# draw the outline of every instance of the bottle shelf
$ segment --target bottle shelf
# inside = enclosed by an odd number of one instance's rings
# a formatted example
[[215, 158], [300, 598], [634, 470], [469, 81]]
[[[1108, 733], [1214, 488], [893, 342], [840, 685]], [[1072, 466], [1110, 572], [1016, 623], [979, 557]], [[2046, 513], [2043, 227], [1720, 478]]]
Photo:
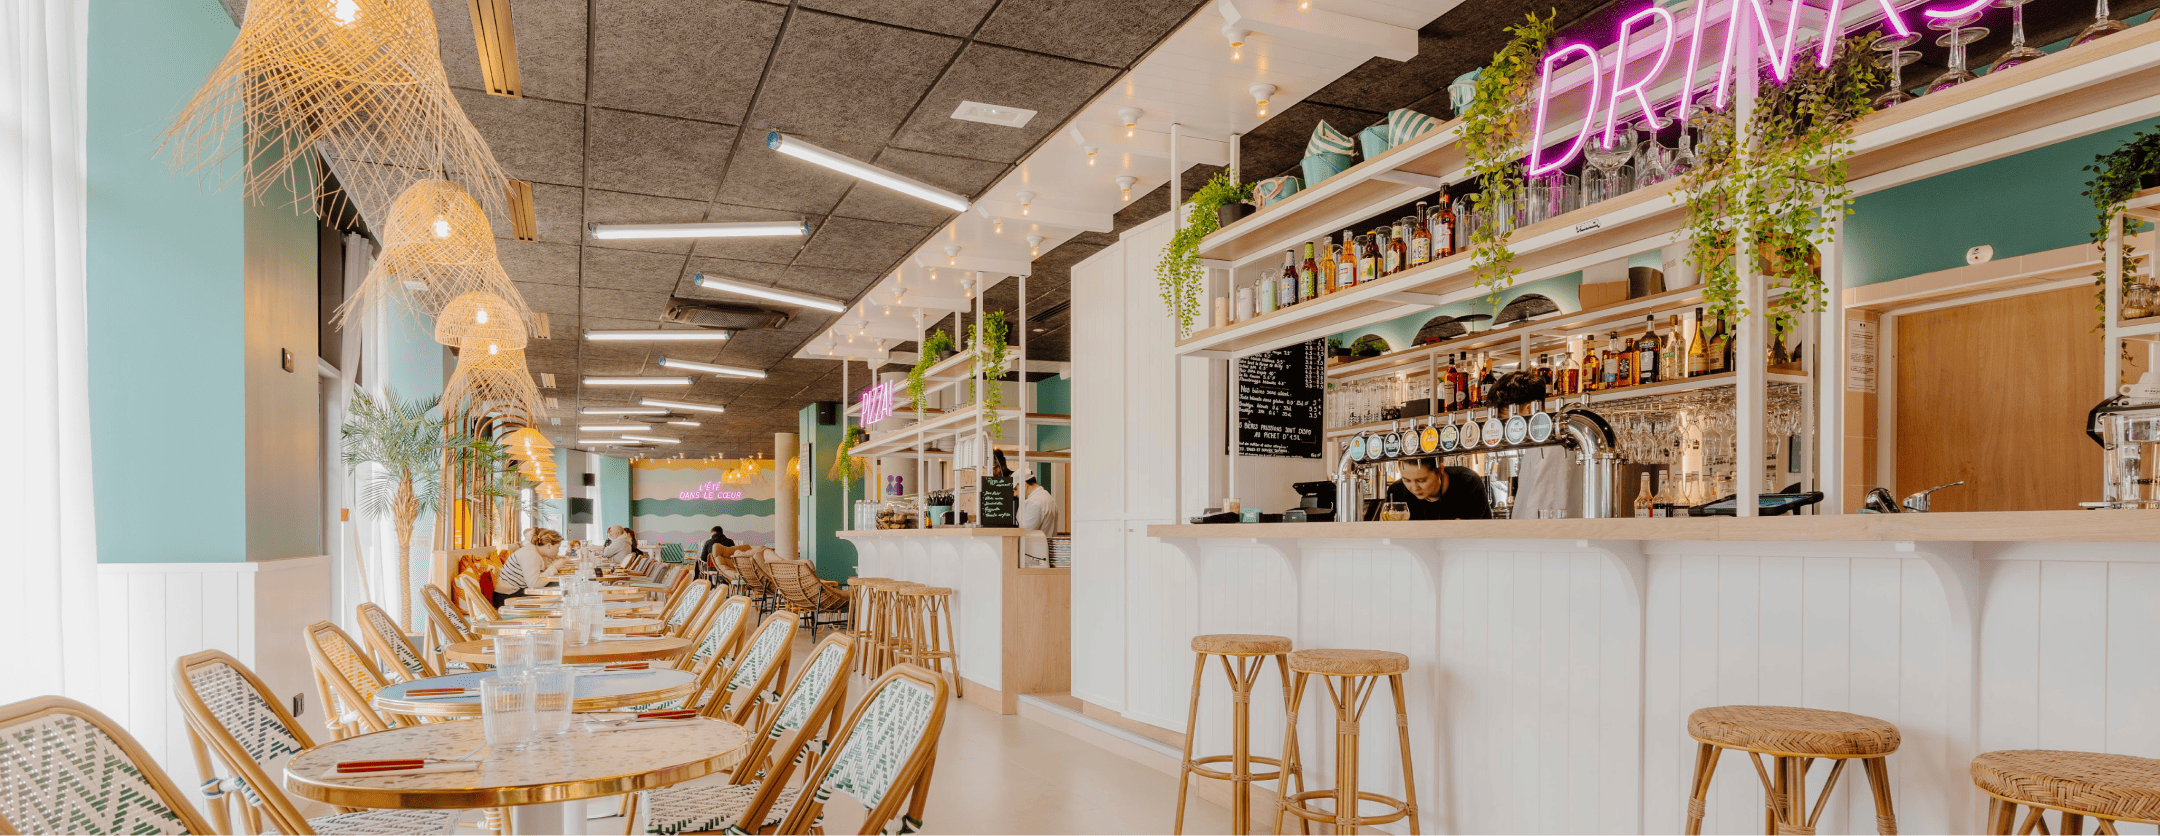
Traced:
[[1428, 345], [1403, 349], [1376, 357], [1331, 365], [1325, 374], [1330, 381], [1348, 381], [1381, 375], [1426, 362], [1431, 356], [1517, 345], [1526, 333], [1533, 338], [1533, 347], [1565, 342], [1565, 336], [1623, 326], [1640, 327], [1642, 316], [1698, 306], [1703, 298], [1700, 285], [1627, 300], [1611, 305], [1570, 313], [1552, 314]]
[[[1548, 405], [1584, 403], [1594, 406], [1598, 404], [1671, 395], [1706, 389], [1731, 386], [1737, 383], [1738, 372], [1725, 372], [1651, 384], [1596, 391], [1547, 400]], [[1430, 418], [1433, 424], [1447, 423], [1451, 418], [1459, 419], [1467, 415], [1481, 420], [1494, 411], [1493, 407], [1479, 407], [1468, 410], [1445, 412], [1434, 415], [1378, 421], [1328, 429], [1323, 435], [1328, 438], [1345, 437], [1363, 432], [1422, 425]], [[1809, 378], [1804, 372], [1773, 371], [1766, 373], [1766, 383], [1805, 384]]]

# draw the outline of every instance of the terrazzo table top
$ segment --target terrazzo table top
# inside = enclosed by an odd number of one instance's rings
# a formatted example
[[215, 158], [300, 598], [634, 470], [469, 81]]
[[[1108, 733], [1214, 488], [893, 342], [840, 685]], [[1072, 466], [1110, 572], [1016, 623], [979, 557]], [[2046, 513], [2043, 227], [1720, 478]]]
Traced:
[[[673, 785], [731, 767], [743, 757], [750, 741], [750, 732], [735, 724], [707, 719], [650, 728], [588, 733], [575, 727], [566, 735], [536, 741], [521, 751], [500, 753], [486, 749], [481, 721], [473, 719], [406, 727], [330, 742], [294, 756], [285, 767], [285, 787], [295, 795], [339, 806], [379, 809], [463, 809], [551, 803], [606, 796]], [[480, 770], [387, 776], [367, 775], [326, 778], [340, 762], [361, 760], [484, 757]]]

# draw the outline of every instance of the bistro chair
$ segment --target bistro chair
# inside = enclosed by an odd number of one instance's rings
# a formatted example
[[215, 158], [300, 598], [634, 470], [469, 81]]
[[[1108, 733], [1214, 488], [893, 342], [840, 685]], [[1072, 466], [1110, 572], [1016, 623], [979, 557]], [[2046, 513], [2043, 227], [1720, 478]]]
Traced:
[[848, 631], [856, 640], [860, 649], [855, 656], [855, 666], [858, 672], [868, 673], [868, 658], [878, 638], [873, 628], [873, 623], [877, 615], [880, 599], [875, 593], [877, 584], [893, 582], [890, 578], [861, 576], [850, 577], [847, 586], [851, 599], [848, 627]]
[[809, 658], [778, 703], [778, 709], [723, 785], [668, 788], [635, 793], [625, 820], [625, 833], [667, 834], [732, 831], [743, 821], [759, 822], [754, 831], [780, 824], [781, 811], [794, 804], [801, 789], [787, 785], [798, 763], [816, 756], [835, 731], [846, 700], [847, 675], [854, 647], [853, 638], [840, 633], [830, 634], [810, 651]]
[[325, 724], [337, 739], [386, 730], [405, 723], [395, 715], [382, 716], [371, 705], [376, 692], [389, 685], [359, 646], [341, 629], [331, 622], [321, 621], [302, 629], [325, 714]]
[[377, 605], [370, 602], [357, 606], [357, 616], [362, 635], [383, 669], [396, 671], [398, 681], [410, 681], [443, 675], [442, 671], [415, 648], [389, 615]]
[[[678, 636], [686, 638], [692, 638], [702, 635], [704, 630], [716, 616], [720, 607], [728, 597], [718, 585], [711, 585], [691, 616], [679, 631]], [[657, 631], [653, 635], [667, 635], [664, 629]]]
[[481, 589], [477, 580], [468, 575], [460, 575], [455, 582], [458, 593], [462, 598], [463, 608], [470, 618], [487, 621], [501, 620], [501, 617], [488, 594]]
[[[2089, 817], [2097, 833], [2116, 834], [2116, 823], [2128, 822], [2150, 826], [2160, 825], [2160, 760], [2116, 754], [2042, 750], [2014, 750], [1983, 753], [1973, 760], [1968, 771], [1975, 785], [1990, 797], [1986, 834], [2034, 833], [2083, 834]], [[2059, 814], [2059, 827], [2051, 831], [2042, 814], [2051, 810]], [[2018, 807], [2028, 808], [2020, 823]]]
[[447, 646], [478, 638], [464, 614], [457, 610], [446, 593], [434, 583], [422, 585], [424, 607], [429, 621], [431, 642], [429, 656], [434, 662], [437, 668], [446, 672], [459, 669], [470, 669], [463, 662], [444, 663], [441, 657]]
[[749, 550], [749, 546], [744, 545], [735, 547], [717, 546], [710, 553], [708, 562], [714, 573], [732, 588], [735, 594], [745, 594], [744, 578], [735, 567], [733, 555], [739, 552]]
[[847, 625], [850, 596], [848, 592], [817, 576], [813, 565], [806, 561], [781, 561], [769, 561], [766, 565], [781, 601], [789, 608], [805, 615], [813, 640], [821, 624], [837, 629], [844, 629]]
[[702, 581], [693, 579], [676, 594], [671, 594], [665, 614], [663, 631], [667, 636], [681, 637], [690, 630], [693, 616], [697, 614], [710, 589], [709, 585]]
[[[1766, 833], [1812, 833], [1828, 796], [1849, 760], [1860, 760], [1873, 793], [1878, 834], [1897, 834], [1886, 756], [1899, 748], [1902, 734], [1893, 724], [1871, 717], [1839, 711], [1781, 706], [1720, 706], [1695, 710], [1688, 718], [1688, 733], [1699, 745], [1687, 811], [1686, 834], [1699, 834], [1706, 811], [1705, 799], [1721, 753], [1727, 749], [1746, 752], [1764, 786]], [[1807, 801], [1807, 772], [1818, 758], [1834, 762], [1812, 810]], [[1765, 769], [1760, 755], [1771, 754], [1772, 767]]]
[[902, 663], [875, 681], [832, 744], [830, 752], [811, 770], [804, 785], [815, 790], [798, 794], [776, 833], [810, 833], [822, 817], [825, 803], [835, 792], [853, 797], [867, 809], [859, 834], [881, 834], [896, 815], [901, 819], [896, 832], [920, 832], [949, 694], [945, 680], [928, 670]]
[[88, 705], [59, 696], [43, 696], [0, 707], [0, 788], [0, 833], [174, 833], [199, 834], [227, 832], [226, 827], [213, 827], [126, 729]]
[[[781, 605], [777, 588], [770, 567], [771, 563], [778, 560], [777, 552], [769, 548], [760, 548], [752, 549], [748, 554], [746, 563], [766, 612], [771, 612]], [[738, 561], [739, 566], [745, 565], [745, 561]]]
[[946, 674], [949, 662], [952, 688], [956, 697], [963, 694], [957, 663], [957, 632], [954, 628], [952, 597], [955, 591], [951, 588], [912, 585], [901, 589], [895, 595], [892, 612], [898, 623], [895, 633], [900, 637], [895, 645], [905, 649], [907, 655], [905, 661]]
[[693, 635], [697, 637], [697, 643], [691, 653], [678, 657], [677, 664], [680, 669], [688, 670], [702, 678], [710, 667], [732, 665], [746, 632], [748, 613], [754, 604], [748, 597], [733, 596], [726, 599]]
[[[281, 789], [280, 779], [286, 759], [316, 745], [257, 675], [230, 655], [211, 649], [180, 658], [174, 685], [186, 722], [205, 793], [210, 798], [212, 815], [222, 831], [230, 832], [227, 810], [235, 798], [251, 832], [262, 832], [265, 818], [279, 834], [350, 834], [453, 833], [463, 815], [459, 810], [368, 810], [305, 818]], [[212, 755], [229, 777], [219, 777]]]
[[698, 690], [703, 702], [697, 706], [705, 717], [745, 725], [763, 719], [758, 713], [768, 702], [768, 692], [785, 679], [792, 652], [791, 641], [798, 619], [797, 614], [783, 610], [767, 617], [752, 635], [741, 657], [730, 666], [714, 665]]

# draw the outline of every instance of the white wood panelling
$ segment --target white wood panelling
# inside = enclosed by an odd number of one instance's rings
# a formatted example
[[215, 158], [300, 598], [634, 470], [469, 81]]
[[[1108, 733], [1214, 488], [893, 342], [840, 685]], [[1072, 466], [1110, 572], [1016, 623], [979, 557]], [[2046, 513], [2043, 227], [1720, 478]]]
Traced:
[[858, 572], [867, 577], [889, 577], [953, 589], [952, 611], [959, 675], [996, 688], [1002, 681], [1002, 539], [958, 537], [897, 539], [862, 538], [854, 540], [859, 554]]
[[99, 564], [99, 641], [103, 656], [112, 661], [104, 683], [108, 699], [95, 702], [140, 741], [159, 764], [183, 786], [191, 786], [199, 778], [172, 686], [178, 657], [208, 649], [226, 650], [256, 671], [289, 706], [292, 696], [305, 694], [308, 709], [299, 719], [315, 731], [322, 720], [301, 635], [306, 625], [329, 617], [330, 562], [328, 556], [308, 556], [266, 562]]

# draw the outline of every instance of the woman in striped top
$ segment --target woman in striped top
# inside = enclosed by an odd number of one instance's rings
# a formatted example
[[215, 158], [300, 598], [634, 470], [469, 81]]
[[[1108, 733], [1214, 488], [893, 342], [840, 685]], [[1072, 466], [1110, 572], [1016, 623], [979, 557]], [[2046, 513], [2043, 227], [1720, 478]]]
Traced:
[[525, 593], [525, 589], [553, 573], [563, 561], [557, 551], [563, 540], [562, 535], [552, 530], [541, 528], [535, 528], [528, 531], [527, 544], [513, 553], [497, 574], [491, 603], [499, 608], [507, 598]]

